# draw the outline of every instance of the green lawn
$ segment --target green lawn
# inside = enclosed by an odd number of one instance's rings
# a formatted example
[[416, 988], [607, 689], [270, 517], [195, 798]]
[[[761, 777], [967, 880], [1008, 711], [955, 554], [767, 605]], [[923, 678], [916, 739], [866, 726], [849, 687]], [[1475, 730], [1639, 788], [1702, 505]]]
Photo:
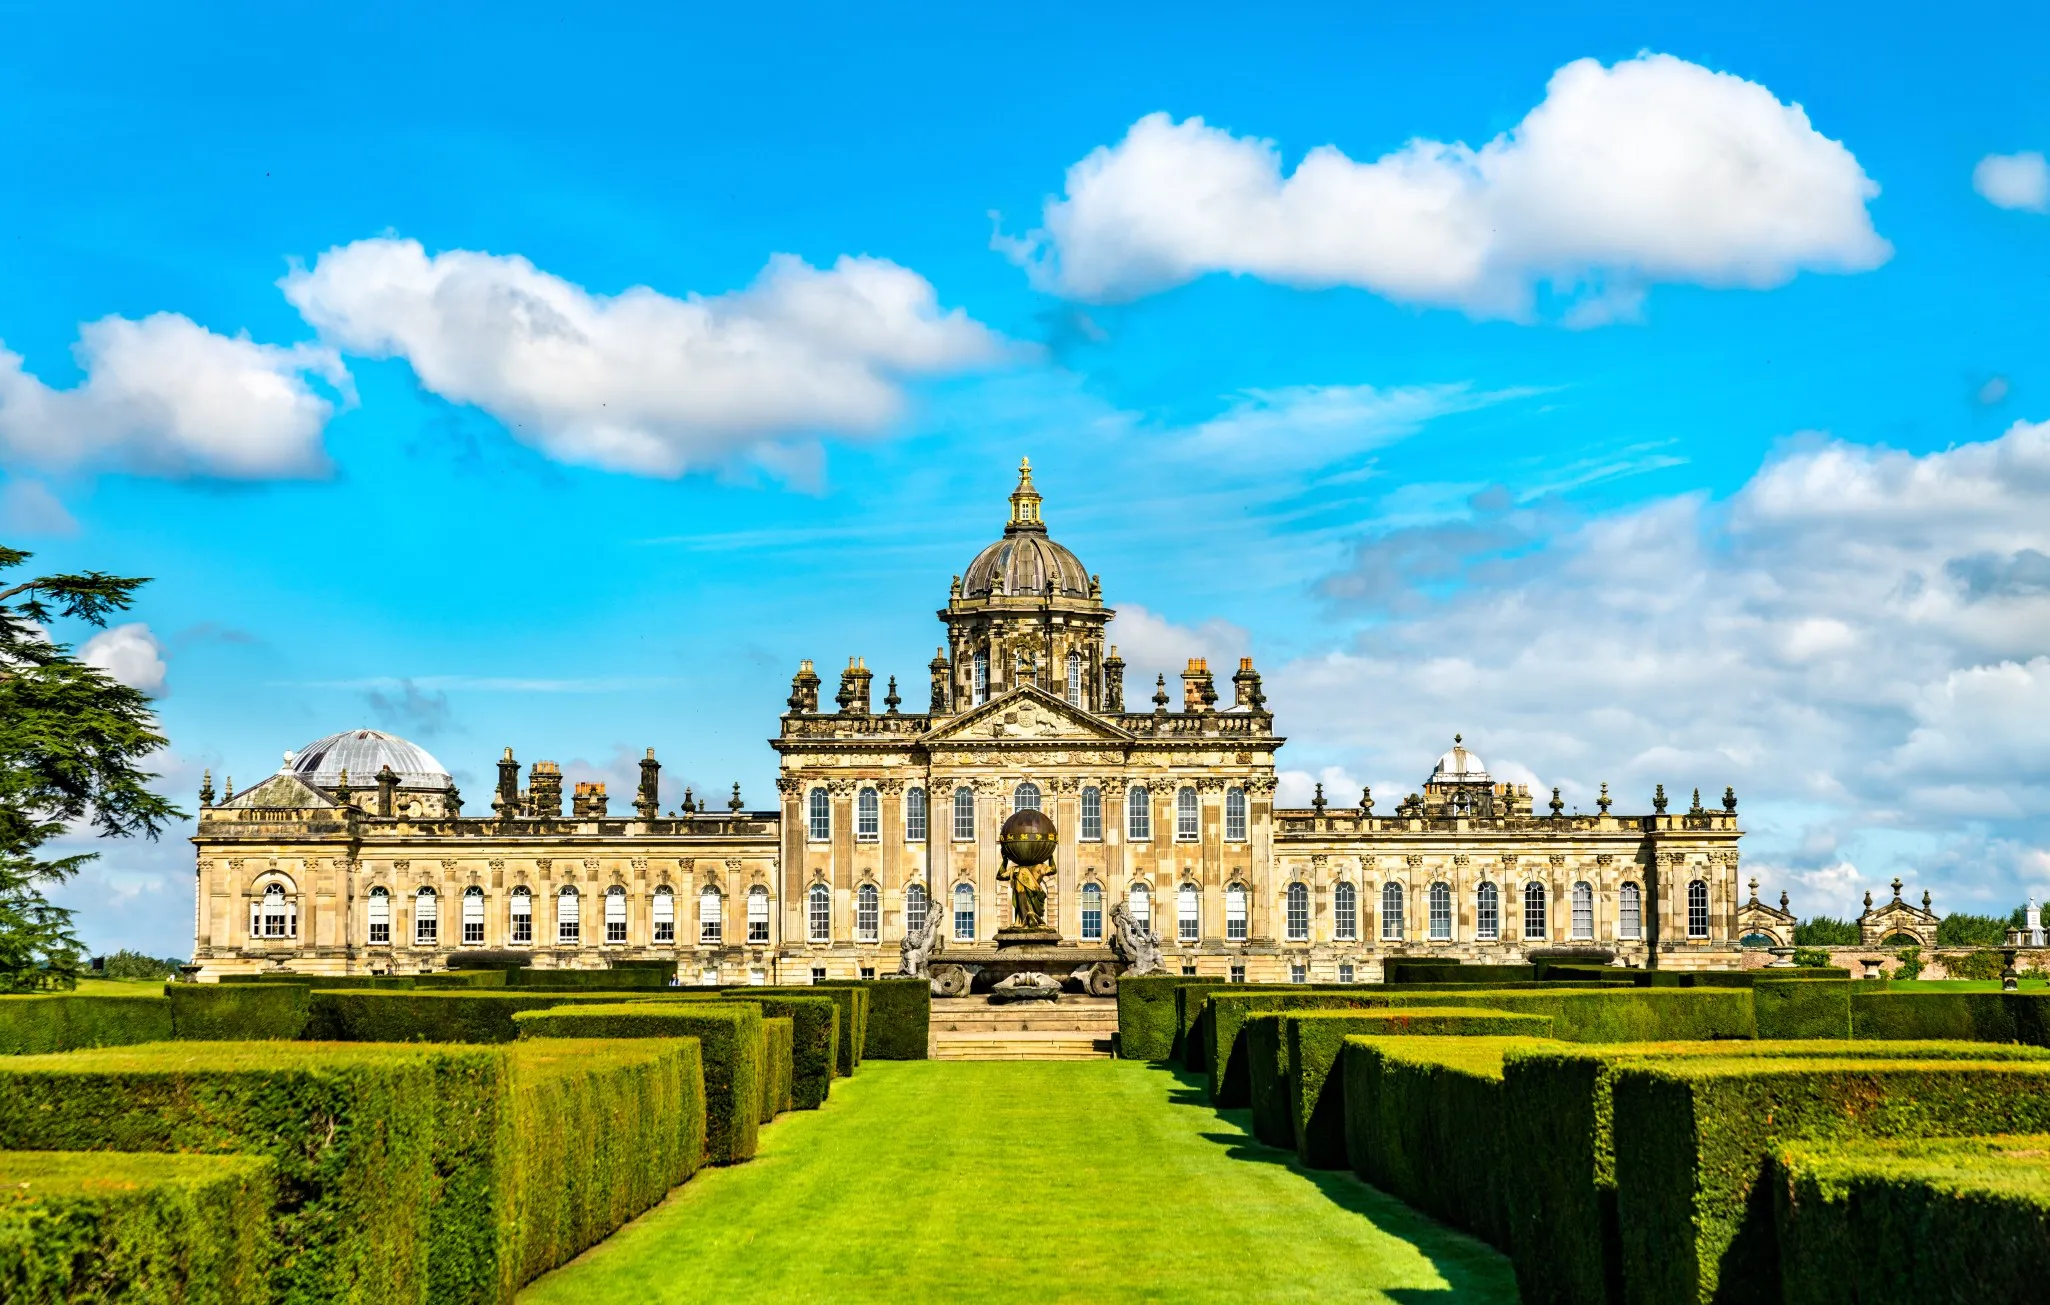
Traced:
[[759, 1157], [742, 1166], [700, 1173], [657, 1209], [520, 1295], [522, 1304], [733, 1300], [816, 1301], [1354, 1301], [1511, 1303], [1518, 1299], [1507, 1259], [1343, 1174], [1308, 1172], [1250, 1138], [1245, 1112], [1209, 1109], [1195, 1084], [1158, 1067], [1119, 1061], [997, 1063], [872, 1061], [834, 1087], [823, 1110], [786, 1115], [764, 1131]]

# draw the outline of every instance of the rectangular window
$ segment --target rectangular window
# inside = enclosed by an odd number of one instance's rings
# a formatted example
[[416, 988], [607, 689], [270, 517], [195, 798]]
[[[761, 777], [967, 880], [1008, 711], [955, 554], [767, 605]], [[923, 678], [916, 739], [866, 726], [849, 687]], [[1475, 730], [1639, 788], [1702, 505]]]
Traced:
[[1081, 897], [1081, 930], [1083, 941], [1100, 941], [1103, 936], [1103, 897], [1101, 889], [1097, 885], [1090, 884], [1083, 887]]
[[865, 789], [858, 795], [856, 829], [857, 841], [870, 842], [880, 841], [880, 808], [879, 797], [874, 789]]
[[653, 926], [653, 941], [658, 944], [674, 944], [675, 938], [674, 895], [664, 890], [654, 895], [651, 915]]
[[769, 943], [769, 899], [766, 892], [751, 891], [748, 896], [747, 913], [747, 936], [749, 944], [765, 944]]
[[627, 926], [625, 896], [620, 892], [611, 892], [605, 896], [605, 941], [609, 944], [624, 944], [627, 940]]
[[957, 841], [973, 841], [975, 837], [975, 813], [973, 791], [965, 786], [955, 791], [953, 806], [953, 838]]
[[1583, 885], [1576, 885], [1572, 897], [1571, 920], [1572, 937], [1577, 940], [1592, 940], [1594, 936], [1594, 909], [1592, 892]]
[[1621, 889], [1618, 930], [1619, 937], [1628, 940], [1640, 940], [1642, 936], [1642, 919], [1640, 890], [1636, 884], [1624, 884]]
[[866, 981], [874, 981], [877, 976], [875, 967], [869, 966], [862, 966], [859, 971], [861, 980]]
[[1101, 789], [1094, 787], [1085, 787], [1081, 792], [1079, 837], [1081, 841], [1099, 841], [1103, 838]]
[[517, 945], [531, 945], [533, 940], [532, 927], [532, 896], [528, 893], [523, 892], [513, 895], [511, 909], [511, 941]]
[[723, 940], [723, 898], [719, 893], [708, 891], [700, 895], [700, 945], [719, 945]]
[[1355, 979], [1355, 967], [1350, 962], [1343, 962], [1338, 967], [1338, 976], [1341, 983], [1353, 983]]
[[1690, 882], [1688, 890], [1688, 937], [1694, 939], [1704, 939], [1710, 937], [1709, 904], [1708, 886], [1702, 879]]
[[558, 896], [558, 944], [573, 944], [579, 942], [580, 936], [579, 898], [574, 892]]
[[484, 941], [484, 899], [481, 893], [466, 893], [463, 900], [462, 940], [465, 945], [481, 945]]
[[1194, 841], [1199, 837], [1200, 823], [1198, 799], [1194, 789], [1185, 787], [1178, 792], [1176, 802], [1176, 816], [1175, 837], [1177, 841]]
[[369, 942], [373, 945], [388, 945], [390, 940], [389, 898], [373, 894], [369, 907]]
[[927, 838], [928, 818], [925, 789], [913, 788], [906, 793], [906, 839], [910, 842], [924, 842]]
[[857, 893], [856, 914], [856, 927], [857, 941], [876, 942], [879, 935], [879, 893], [871, 886], [865, 886]]
[[1483, 883], [1478, 890], [1476, 909], [1476, 934], [1480, 940], [1495, 941], [1499, 935], [1499, 895], [1495, 885]]
[[1433, 884], [1429, 890], [1428, 899], [1429, 918], [1428, 922], [1430, 939], [1438, 941], [1446, 941], [1452, 938], [1451, 896], [1449, 889], [1443, 884]]
[[810, 791], [808, 802], [807, 835], [809, 842], [830, 842], [831, 831], [830, 802], [826, 789], [815, 788]]
[[1225, 838], [1229, 841], [1245, 841], [1247, 837], [1247, 813], [1245, 793], [1242, 789], [1233, 788], [1227, 791], [1225, 805]]
[[1235, 984], [1242, 984], [1246, 982], [1246, 968], [1244, 964], [1233, 964], [1229, 966], [1228, 977], [1228, 982]]
[[1246, 893], [1243, 889], [1233, 888], [1226, 891], [1226, 940], [1231, 941], [1244, 941], [1247, 937], [1248, 929]]
[[1289, 887], [1286, 900], [1286, 929], [1288, 939], [1292, 941], [1307, 941], [1309, 929], [1309, 894], [1306, 885], [1296, 884]]
[[1150, 796], [1144, 787], [1135, 787], [1129, 791], [1127, 799], [1128, 819], [1127, 840], [1134, 842], [1149, 842], [1151, 826]]
[[1292, 962], [1290, 966], [1290, 983], [1295, 984], [1303, 984], [1307, 982], [1307, 968], [1305, 964]]
[[808, 909], [808, 937], [811, 942], [830, 942], [831, 908], [830, 892], [821, 887], [816, 887], [807, 895]]
[[827, 981], [828, 976], [826, 968], [822, 966], [813, 966], [810, 970], [810, 981], [814, 984], [821, 984]]
[[416, 895], [415, 921], [416, 929], [416, 945], [431, 946], [438, 942], [438, 902], [432, 894]]
[[1195, 889], [1186, 889], [1178, 893], [1177, 915], [1178, 919], [1178, 940], [1187, 943], [1197, 942], [1200, 937], [1200, 899]]
[[1181, 967], [1181, 973], [1183, 977], [1194, 977], [1198, 973], [1195, 964], [1189, 961], [1184, 961]]

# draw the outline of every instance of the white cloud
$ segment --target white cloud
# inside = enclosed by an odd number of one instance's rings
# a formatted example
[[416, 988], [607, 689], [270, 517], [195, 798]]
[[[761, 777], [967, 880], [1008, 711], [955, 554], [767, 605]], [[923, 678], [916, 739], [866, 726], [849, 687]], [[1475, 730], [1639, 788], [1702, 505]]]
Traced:
[[774, 256], [751, 287], [727, 295], [674, 298], [640, 286], [614, 296], [596, 295], [517, 257], [458, 250], [429, 256], [418, 242], [380, 237], [332, 249], [280, 282], [287, 297], [329, 342], [352, 354], [404, 357], [427, 388], [449, 400], [479, 406], [551, 458], [634, 473], [669, 477], [784, 437], [879, 431], [899, 416], [906, 378], [951, 373], [990, 363], [1006, 352], [1000, 338], [958, 310], [941, 310], [933, 287], [915, 272], [881, 259], [844, 257], [826, 271], [787, 255]]
[[137, 321], [112, 316], [83, 326], [74, 352], [86, 378], [72, 389], [56, 390], [24, 371], [22, 357], [0, 347], [0, 461], [42, 469], [109, 468], [154, 475], [259, 478], [318, 475], [327, 468], [320, 437], [334, 406], [306, 382], [312, 374], [347, 393], [348, 377], [334, 351], [313, 345], [274, 346], [214, 333], [179, 315], [161, 312]]
[[1532, 390], [1478, 391], [1467, 383], [1384, 388], [1367, 385], [1313, 385], [1247, 390], [1234, 397], [1226, 411], [1188, 430], [1184, 452], [1204, 458], [1252, 454], [1268, 469], [1316, 466], [1406, 438], [1437, 418], [1532, 394]]
[[1276, 145], [1159, 112], [1140, 119], [1116, 146], [1098, 148], [1068, 171], [1065, 197], [1048, 201], [1041, 228], [1022, 240], [996, 242], [1030, 267], [1038, 284], [1079, 300], [1116, 301], [1144, 296], [1216, 272], [1242, 274], [1301, 287], [1358, 286], [1402, 302], [1458, 307], [1477, 317], [1528, 318], [1541, 281], [1577, 298], [1569, 317], [1583, 325], [1633, 313], [1646, 285], [1657, 281], [1766, 289], [1805, 271], [1854, 272], [1876, 267], [1891, 255], [1865, 208], [1879, 190], [1845, 146], [1816, 132], [1801, 107], [1782, 103], [1764, 86], [1663, 55], [1648, 54], [1607, 67], [1585, 58], [1556, 71], [1544, 99], [1517, 127], [1478, 148], [1421, 139], [1369, 163], [1354, 162], [1332, 145], [1313, 149], [1286, 178]]
[[40, 481], [15, 478], [0, 485], [0, 530], [22, 535], [75, 535], [79, 525], [59, 499]]
[[1219, 618], [1210, 618], [1194, 626], [1180, 625], [1138, 604], [1120, 604], [1112, 631], [1120, 656], [1126, 662], [1125, 699], [1127, 711], [1150, 711], [1158, 677], [1165, 674], [1171, 710], [1181, 710], [1183, 692], [1179, 677], [1190, 658], [1206, 658], [1216, 679], [1223, 707], [1232, 702], [1230, 675], [1237, 669], [1237, 658], [1250, 654], [1252, 638], [1246, 629]]
[[160, 695], [165, 689], [167, 669], [162, 646], [145, 623], [130, 623], [106, 629], [90, 638], [79, 650], [78, 659], [85, 664], [99, 669], [118, 682], [148, 694]]
[[1976, 166], [1973, 173], [1973, 187], [1982, 197], [1998, 207], [2050, 213], [2050, 167], [2043, 154], [2032, 150], [2009, 155], [1986, 155]]

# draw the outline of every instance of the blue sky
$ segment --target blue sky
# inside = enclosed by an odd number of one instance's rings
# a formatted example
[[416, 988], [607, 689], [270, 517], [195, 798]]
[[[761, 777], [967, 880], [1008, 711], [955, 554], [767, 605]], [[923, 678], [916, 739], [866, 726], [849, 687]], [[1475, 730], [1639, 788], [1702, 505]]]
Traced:
[[[1279, 709], [1290, 792], [1406, 794], [1458, 729], [1498, 771], [1589, 805], [1600, 781], [1641, 810], [1652, 785], [1741, 794], [1751, 869], [1805, 913], [1845, 910], [1897, 872], [1951, 909], [2000, 910], [2050, 885], [2050, 430], [2046, 81], [2041, 17], [2017, 6], [1877, 10], [1724, 5], [1688, 16], [1630, 6], [1270, 7], [805, 10], [399, 9], [56, 7], [13, 15], [1, 56], [0, 533], [55, 565], [154, 575], [131, 624], [96, 645], [101, 663], [162, 693], [165, 783], [188, 802], [202, 767], [254, 781], [289, 747], [358, 723], [396, 728], [435, 751], [478, 806], [499, 748], [625, 785], [628, 759], [655, 745], [675, 802], [685, 782], [770, 800], [774, 720], [797, 659], [863, 656], [918, 706], [948, 579], [999, 529], [1018, 457], [1031, 455], [1053, 531], [1103, 577], [1125, 654], [1148, 679], [1192, 653], [1256, 656]], [[95, 946], [188, 947], [190, 856], [179, 838], [118, 846], [64, 894]]]

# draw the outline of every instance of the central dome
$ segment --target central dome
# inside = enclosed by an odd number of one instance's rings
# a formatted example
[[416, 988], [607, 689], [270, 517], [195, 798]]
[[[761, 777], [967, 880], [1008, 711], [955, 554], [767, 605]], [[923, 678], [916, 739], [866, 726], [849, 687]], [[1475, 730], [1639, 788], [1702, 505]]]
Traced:
[[291, 757], [285, 769], [317, 790], [338, 786], [341, 774], [346, 769], [352, 788], [363, 790], [374, 786], [378, 771], [387, 764], [398, 776], [402, 788], [444, 789], [452, 782], [443, 765], [426, 750], [398, 736], [375, 729], [356, 729], [334, 734], [307, 744]]
[[1040, 515], [1041, 496], [1032, 485], [1028, 460], [1021, 464], [1019, 485], [1011, 496], [1012, 515], [1002, 538], [978, 552], [962, 577], [962, 596], [969, 599], [997, 596], [1042, 596], [1088, 598], [1092, 590], [1089, 574], [1074, 553], [1049, 538]]

